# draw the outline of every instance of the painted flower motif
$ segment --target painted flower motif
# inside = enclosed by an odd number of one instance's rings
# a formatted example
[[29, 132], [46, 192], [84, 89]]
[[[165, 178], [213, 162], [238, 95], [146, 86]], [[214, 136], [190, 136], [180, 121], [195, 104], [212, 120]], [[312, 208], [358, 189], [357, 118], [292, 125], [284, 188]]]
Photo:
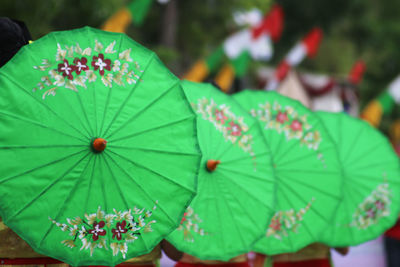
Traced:
[[232, 127], [229, 127], [226, 129], [230, 130], [232, 135], [235, 136], [240, 136], [241, 134], [241, 127], [237, 124], [232, 121], [228, 124]]
[[376, 217], [375, 216], [375, 212], [372, 208], [366, 211], [367, 217], [372, 218]]
[[90, 229], [88, 232], [88, 233], [93, 235], [93, 241], [97, 241], [99, 237], [99, 236], [103, 236], [106, 235], [106, 231], [105, 229], [101, 229], [105, 226], [105, 222], [103, 221], [98, 222], [100, 223], [94, 222], [93, 225], [93, 229]]
[[113, 236], [111, 237], [113, 238], [117, 238], [115, 239], [120, 240], [122, 239], [122, 235], [123, 233], [127, 233], [128, 230], [124, 227], [126, 227], [126, 222], [125, 220], [121, 222], [119, 222], [116, 224], [116, 228], [112, 229]]
[[179, 231], [183, 231], [183, 236], [185, 241], [190, 242], [195, 242], [196, 237], [198, 237], [198, 235], [203, 236], [207, 234], [208, 234], [205, 230], [201, 228], [202, 219], [195, 213], [194, 212], [193, 208], [189, 207], [188, 207], [181, 221], [181, 222], [180, 226], [176, 229]]
[[218, 109], [215, 109], [215, 112], [214, 112], [216, 120], [222, 124], [225, 124], [225, 122], [228, 118], [225, 116], [223, 111]]
[[69, 80], [73, 80], [72, 72], [75, 70], [75, 66], [69, 64], [68, 60], [64, 59], [64, 62], [59, 64], [58, 65], [58, 69], [57, 69], [59, 73], [61, 73], [63, 77], [67, 77]]
[[279, 111], [276, 117], [276, 121], [282, 124], [286, 122], [287, 121], [289, 121], [289, 119], [286, 112], [283, 112]]
[[187, 220], [186, 217], [188, 214], [188, 212], [185, 212], [184, 215], [181, 220], [180, 224], [182, 224]]
[[284, 237], [288, 236], [289, 233], [298, 233], [298, 229], [302, 224], [301, 222], [315, 200], [313, 197], [312, 200], [308, 203], [306, 207], [300, 208], [297, 212], [293, 209], [284, 211], [277, 211], [271, 220], [268, 228], [266, 234], [267, 237], [272, 236], [280, 240]]
[[93, 56], [92, 60], [93, 60], [91, 64], [94, 68], [94, 70], [99, 70], [100, 75], [103, 76], [104, 74], [104, 69], [108, 70], [109, 72], [111, 69], [111, 60], [109, 59], [104, 59], [104, 55], [103, 54], [99, 54], [98, 57], [94, 56]]
[[294, 131], [301, 131], [302, 129], [302, 124], [301, 122], [297, 120], [293, 120], [290, 126], [290, 128]]
[[75, 58], [73, 62], [75, 65], [75, 71], [78, 75], [82, 72], [80, 71], [85, 71], [89, 70], [89, 67], [87, 65], [87, 59], [84, 57], [80, 58], [82, 59], [76, 58]]
[[281, 224], [278, 218], [273, 218], [271, 221], [270, 225], [269, 227], [276, 231], [279, 231], [281, 228]]
[[381, 202], [383, 201], [378, 200], [376, 202], [375, 200], [375, 205], [378, 210], [384, 210], [385, 208], [385, 203]]

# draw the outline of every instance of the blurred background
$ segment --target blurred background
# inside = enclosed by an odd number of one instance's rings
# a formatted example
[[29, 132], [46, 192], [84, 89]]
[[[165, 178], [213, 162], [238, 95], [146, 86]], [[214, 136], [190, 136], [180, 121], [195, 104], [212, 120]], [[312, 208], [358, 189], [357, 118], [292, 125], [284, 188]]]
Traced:
[[[274, 46], [273, 58], [267, 63], [254, 62], [250, 67], [249, 76], [253, 75], [260, 64], [274, 66], [278, 63], [291, 47], [314, 26], [320, 26], [325, 34], [319, 51], [315, 58], [305, 60], [297, 69], [317, 73], [321, 73], [339, 77], [347, 75], [354, 62], [361, 58], [366, 64], [366, 71], [362, 82], [358, 88], [362, 105], [379, 94], [398, 73], [400, 69], [400, 51], [398, 47], [398, 37], [400, 33], [400, 25], [397, 20], [400, 9], [400, 2], [393, 0], [380, 1], [368, 0], [304, 0], [300, 1], [280, 0], [173, 0], [166, 4], [156, 3], [152, 5], [146, 17], [141, 25], [130, 24], [127, 29], [127, 34], [135, 40], [157, 52], [167, 66], [178, 76], [183, 74], [191, 64], [198, 59], [206, 56], [222, 42], [231, 33], [237, 31], [239, 27], [233, 22], [233, 12], [257, 7], [265, 14], [275, 2], [281, 5], [285, 14], [282, 36]], [[120, 8], [128, 4], [128, 0], [1, 0], [0, 15], [25, 21], [35, 40], [52, 31], [65, 30], [86, 26], [99, 27]], [[246, 86], [256, 86], [253, 79], [247, 78]], [[397, 107], [393, 112], [393, 116], [397, 116], [400, 111]], [[381, 126], [385, 128], [385, 121]]]
[[[234, 21], [234, 13], [240, 11], [249, 11], [256, 8], [263, 14], [267, 13], [274, 4], [279, 4], [284, 12], [283, 30], [280, 38], [273, 45], [273, 56], [267, 61], [251, 60], [245, 75], [235, 79], [233, 86], [238, 90], [250, 87], [260, 87], [259, 69], [267, 67], [274, 69], [296, 43], [302, 39], [313, 27], [321, 27], [324, 36], [316, 56], [312, 58], [307, 58], [296, 67], [296, 72], [318, 74], [340, 80], [346, 80], [355, 62], [361, 59], [365, 64], [365, 70], [362, 80], [354, 89], [360, 101], [360, 110], [386, 90], [388, 85], [400, 72], [400, 51], [399, 47], [400, 25], [398, 21], [400, 10], [400, 1], [390, 0], [381, 1], [371, 0], [304, 0], [300, 1], [286, 0], [160, 0], [153, 3], [143, 16], [142, 21], [127, 24], [126, 32], [131, 38], [156, 52], [167, 66], [179, 77], [183, 77], [196, 61], [207, 57], [219, 48], [226, 38], [244, 28]], [[125, 0], [0, 0], [0, 16], [5, 16], [25, 22], [35, 40], [53, 31], [67, 30], [87, 26], [101, 28], [110, 17], [132, 1]], [[337, 258], [338, 266], [368, 266], [360, 263], [362, 259], [373, 266], [384, 266], [381, 241], [372, 241], [370, 246], [355, 249], [353, 253], [353, 261]], [[379, 127], [384, 133], [388, 133], [392, 121], [399, 117], [400, 109], [396, 106], [383, 116]]]

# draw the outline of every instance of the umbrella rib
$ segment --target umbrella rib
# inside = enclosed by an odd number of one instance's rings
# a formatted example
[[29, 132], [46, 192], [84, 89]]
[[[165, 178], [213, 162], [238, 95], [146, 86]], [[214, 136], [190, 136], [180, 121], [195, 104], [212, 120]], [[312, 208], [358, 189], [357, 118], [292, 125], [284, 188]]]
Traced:
[[55, 148], [66, 148], [77, 147], [81, 147], [84, 145], [14, 145], [12, 146], [0, 146], [0, 149], [30, 149]]
[[305, 159], [313, 157], [316, 159], [317, 159], [318, 154], [313, 150], [309, 150], [307, 151], [311, 153], [307, 153], [307, 155], [305, 155], [293, 158], [289, 160], [282, 162], [277, 162], [277, 165], [279, 165], [279, 167], [286, 166], [284, 165], [290, 164], [299, 160], [300, 159]]
[[[312, 233], [308, 227], [307, 224], [302, 224], [304, 223], [300, 224], [303, 226], [311, 237], [311, 240], [316, 240], [315, 236]], [[290, 207], [295, 207], [295, 205], [293, 205], [292, 201], [284, 194], [282, 194], [285, 198], [288, 203], [289, 203]], [[292, 251], [294, 250], [293, 244], [292, 240], [290, 243], [289, 241]], [[306, 246], [308, 242], [307, 243], [302, 246]], [[291, 237], [290, 235], [290, 239], [292, 239]]]
[[108, 162], [105, 157], [107, 157], [106, 156], [110, 158], [111, 157], [107, 154], [105, 154], [104, 161], [112, 177], [114, 182], [115, 182], [119, 195], [122, 199], [127, 209], [129, 209], [130, 208], [128, 203], [124, 195], [118, 182], [118, 180], [114, 174]]
[[[168, 93], [173, 89], [176, 84], [175, 85], [171, 87], [164, 92], [143, 108], [139, 111], [133, 115], [133, 116], [126, 120], [126, 122], [122, 124], [119, 128], [110, 133], [106, 138], [107, 139], [108, 139], [118, 132], [122, 129], [126, 127], [127, 125], [141, 114], [148, 109], [153, 105], [160, 100]], [[105, 131], [104, 135], [106, 135], [115, 120], [113, 120], [110, 124], [106, 131]], [[193, 115], [190, 117], [194, 117]]]
[[[195, 191], [180, 184], [168, 177], [163, 174], [162, 174], [150, 169], [147, 167], [141, 164], [135, 162], [130, 159], [123, 156], [118, 153], [114, 152], [115, 151], [108, 150], [108, 152], [112, 153], [117, 156], [127, 161], [136, 166], [144, 169], [152, 173], [162, 177], [166, 179], [170, 182], [175, 184], [183, 188], [192, 193], [196, 193]], [[117, 164], [116, 164], [116, 165], [120, 166]], [[113, 161], [115, 162], [114, 159]]]
[[92, 88], [93, 96], [93, 106], [94, 106], [93, 108], [95, 123], [94, 122], [95, 126], [95, 133], [94, 131], [95, 136], [98, 136], [99, 132], [98, 134], [98, 130], [97, 113], [97, 108], [96, 95], [96, 91], [98, 91], [94, 88]]
[[[110, 139], [110, 142], [114, 142], [122, 140], [129, 138], [131, 138], [144, 133], [148, 133], [147, 132], [159, 129], [176, 124], [183, 122], [190, 119], [195, 119], [195, 117], [194, 115], [190, 115], [192, 116], [185, 117], [176, 121], [170, 122], [160, 125], [156, 126], [153, 128], [146, 129], [142, 131], [138, 132], [125, 136], [115, 139]], [[111, 137], [111, 136], [112, 135], [108, 136]]]
[[[357, 179], [353, 178], [347, 178], [351, 181], [346, 181], [346, 183], [348, 183], [351, 187], [352, 191], [355, 188], [362, 187], [367, 191], [370, 193], [370, 192], [375, 189], [370, 187], [369, 186], [362, 183], [362, 182]], [[352, 185], [349, 184], [353, 183], [357, 185], [356, 186]], [[351, 175], [351, 177], [357, 176], [355, 175]], [[375, 187], [379, 185], [378, 184], [376, 185], [375, 186]]]
[[[224, 160], [223, 162], [224, 164], [233, 163], [237, 161], [240, 161], [245, 159], [249, 159], [249, 156], [245, 156], [243, 157], [237, 158], [230, 160]], [[261, 153], [253, 155], [256, 157], [259, 157], [267, 155], [269, 155], [272, 153], [268, 152], [263, 152]], [[222, 168], [222, 165], [221, 166]]]
[[[269, 136], [270, 135], [274, 135], [274, 134], [278, 136], [279, 138], [278, 145], [275, 147], [279, 149], [280, 148], [283, 141], [284, 139], [286, 142], [286, 137], [281, 134], [274, 131], [270, 129], [264, 128], [268, 125], [266, 124], [268, 123], [264, 122], [265, 124], [266, 125], [262, 127], [262, 129], [265, 139], [266, 143], [271, 147], [272, 147], [271, 143], [273, 142], [268, 138], [267, 133], [270, 132]], [[275, 155], [273, 157], [273, 162], [276, 163], [277, 163], [277, 156]], [[276, 154], [275, 153], [271, 153], [273, 154]], [[272, 148], [271, 151], [272, 152]], [[261, 124], [261, 121], [260, 122]]]
[[[109, 200], [107, 200], [107, 196], [105, 188], [105, 186], [101, 186], [102, 193], [103, 195], [104, 205], [104, 209], [107, 213], [108, 212], [112, 210], [108, 208], [108, 206]], [[103, 169], [104, 164], [101, 163], [101, 161], [102, 159], [105, 163], [105, 155], [101, 155], [99, 158], [99, 172], [103, 174], [104, 172], [104, 167]], [[110, 233], [108, 230], [108, 239], [111, 240]], [[103, 185], [105, 184], [103, 179]]]
[[133, 147], [117, 146], [113, 146], [111, 145], [107, 147], [112, 148], [123, 149], [134, 150], [147, 151], [160, 153], [173, 154], [177, 155], [194, 156], [199, 157], [199, 154], [197, 153], [188, 153], [176, 151], [171, 151], [155, 149], [147, 148]]
[[[84, 106], [82, 102], [81, 95], [78, 93], [74, 94], [77, 96], [78, 100], [79, 103], [83, 114], [84, 114], [85, 119], [88, 125], [89, 131], [87, 130], [92, 137], [93, 133], [93, 130], [90, 123], [86, 112], [84, 108]], [[83, 125], [82, 121], [81, 124]]]
[[87, 153], [75, 163], [65, 172], [59, 177], [48, 185], [38, 194], [30, 201], [27, 203], [22, 207], [15, 213], [7, 218], [8, 221], [12, 220], [14, 218], [21, 213], [29, 206], [35, 201], [38, 199], [57, 183], [62, 179], [72, 170], [86, 158], [90, 153], [89, 151], [88, 153]]
[[[384, 144], [380, 143], [382, 144], [377, 143], [376, 145], [370, 147], [368, 150], [364, 151], [360, 151], [360, 155], [370, 155], [371, 152], [373, 152], [379, 148]], [[350, 158], [343, 158], [348, 162], [352, 162], [356, 163], [361, 162], [361, 163], [363, 162], [359, 160], [359, 156], [356, 155], [357, 158], [354, 160], [351, 159], [351, 157], [352, 156], [354, 156], [354, 154], [353, 154], [349, 155], [348, 155]], [[357, 164], [352, 165], [355, 166], [353, 165], [357, 166]], [[352, 148], [354, 147], [356, 146], [352, 146]], [[369, 164], [368, 166], [370, 166]]]
[[[109, 102], [111, 98], [111, 92], [114, 91], [110, 89], [107, 95], [107, 99], [103, 110], [104, 110], [100, 128], [98, 133], [101, 134], [104, 126], [106, 115], [108, 108]], [[119, 44], [118, 50], [119, 52], [122, 46], [122, 40]], [[137, 84], [137, 82], [132, 89], [132, 90], [136, 88]], [[121, 38], [120, 39], [121, 41]]]
[[[226, 208], [231, 216], [232, 219], [235, 220], [235, 217], [230, 208], [229, 203], [231, 202], [227, 201], [227, 200], [224, 194], [225, 193], [219, 195], [223, 197], [222, 198], [225, 204]], [[233, 223], [234, 226], [236, 230], [236, 233], [238, 233], [242, 242], [242, 244], [246, 244], [245, 240], [243, 237], [242, 233], [239, 229], [237, 224], [235, 223]], [[219, 191], [223, 192], [223, 190], [226, 194], [226, 187], [222, 186], [221, 185], [219, 179], [218, 179], [217, 183], [216, 183], [220, 189]], [[235, 196], [235, 195], [230, 192], [227, 193], [230, 194], [237, 200], [238, 200]], [[247, 216], [253, 221], [254, 224], [254, 221], [252, 217], [251, 216]], [[237, 202], [242, 208], [240, 201], [237, 201]], [[256, 222], [255, 225], [257, 225]], [[246, 210], [245, 208], [244, 210]]]
[[[250, 216], [248, 216], [252, 221], [254, 224], [254, 225], [258, 225], [259, 223], [254, 220], [255, 219]], [[246, 208], [239, 200], [238, 202], [239, 204], [243, 210], [246, 210]], [[272, 211], [274, 209], [271, 207], [267, 207], [265, 206], [267, 209]], [[237, 185], [237, 184], [235, 185], [239, 187], [241, 187]], [[236, 196], [235, 198], [237, 199]], [[235, 196], [234, 194], [233, 196]]]
[[286, 169], [282, 170], [276, 170], [279, 172], [286, 172], [290, 173], [294, 172], [299, 173], [304, 173], [308, 174], [313, 173], [321, 174], [327, 174], [340, 175], [340, 171], [330, 171], [324, 170], [320, 171], [316, 170], [310, 170], [302, 169], [304, 170], [298, 169]]
[[[387, 160], [379, 162], [375, 162], [372, 164], [364, 163], [364, 165], [355, 165], [350, 163], [351, 167], [348, 169], [351, 169], [352, 172], [356, 171], [360, 169], [365, 170], [366, 168], [370, 168], [372, 167], [385, 165], [389, 163], [394, 165], [398, 165], [399, 163], [398, 159], [397, 158], [393, 158], [395, 159], [389, 161]], [[396, 156], [394, 155], [394, 157], [398, 157]]]
[[[218, 220], [221, 221], [222, 221], [221, 214], [219, 211], [219, 204], [217, 200], [215, 203], [215, 205], [217, 212]], [[226, 242], [225, 243], [225, 239], [224, 235], [220, 234], [221, 240], [220, 238], [221, 246], [222, 248]], [[217, 196], [218, 196], [218, 193], [215, 187], [213, 187], [214, 195]]]
[[255, 197], [251, 192], [241, 185], [238, 184], [238, 183], [231, 179], [227, 176], [222, 173], [219, 173], [219, 175], [223, 176], [233, 184], [234, 184], [238, 187], [240, 188], [245, 192], [252, 198], [261, 204], [263, 204], [261, 205], [267, 208], [271, 208], [265, 204], [267, 203], [265, 203], [261, 200]]
[[92, 170], [89, 180], [87, 193], [86, 195], [86, 199], [84, 203], [85, 203], [84, 205], [84, 209], [82, 210], [87, 211], [87, 206], [90, 195], [90, 192], [92, 188], [92, 185], [94, 173], [95, 168], [98, 157], [96, 156], [94, 159]]
[[106, 112], [107, 114], [109, 104], [111, 97], [111, 93], [113, 90], [111, 89], [109, 90], [108, 91], [108, 92], [105, 105], [104, 106], [103, 113], [103, 117], [101, 123], [100, 130], [99, 128], [99, 133], [101, 136], [102, 129], [103, 129], [106, 117]]
[[[128, 102], [133, 94], [136, 90], [138, 86], [139, 82], [139, 80], [130, 91], [128, 95], [120, 106], [118, 110], [114, 116], [110, 123], [102, 135], [102, 136], [106, 136], [109, 130], [117, 118], [118, 116], [125, 107]], [[152, 54], [146, 65], [146, 66], [143, 71], [144, 74], [147, 69], [148, 69], [151, 63], [154, 59], [154, 54]], [[110, 136], [106, 137], [109, 138]]]
[[74, 156], [79, 154], [85, 151], [87, 151], [87, 148], [85, 148], [85, 149], [68, 155], [62, 158], [52, 161], [36, 167], [32, 169], [26, 171], [15, 175], [10, 177], [5, 178], [2, 180], [0, 180], [0, 185], [10, 180], [26, 174], [33, 172], [37, 170], [57, 163]]
[[[9, 77], [7, 77], [10, 81], [16, 85], [17, 87], [18, 88], [27, 95], [34, 99], [37, 102], [50, 112], [52, 113], [67, 125], [73, 129], [78, 133], [79, 133], [84, 137], [86, 137], [86, 135], [82, 132], [70, 124], [54, 111], [42, 102], [32, 95], [30, 94], [26, 91], [17, 83], [12, 79]], [[3, 73], [0, 73], [0, 75], [3, 75]]]
[[[291, 176], [290, 180], [302, 185], [306, 187], [307, 187], [320, 191], [322, 191], [322, 189], [318, 187], [313, 185], [313, 183], [306, 183], [296, 178], [292, 177]], [[340, 196], [331, 194], [330, 192], [326, 191], [324, 191], [324, 194], [327, 195], [331, 196], [331, 197], [336, 199], [340, 199]], [[279, 170], [277, 175], [278, 177], [279, 175]]]
[[[135, 179], [118, 164], [117, 163], [111, 156], [110, 158], [119, 169], [127, 175], [138, 187], [142, 189], [142, 190], [150, 201], [153, 202], [155, 202], [154, 201], [149, 193], [145, 190], [144, 189]], [[170, 221], [171, 222], [175, 225], [176, 223], [170, 216], [162, 207], [163, 206], [159, 205], [158, 208], [167, 216]], [[114, 152], [111, 152], [122, 158], [136, 165], [136, 163], [134, 163], [127, 159], [121, 156]]]
[[[376, 178], [366, 175], [361, 174], [357, 174], [357, 177], [362, 178], [364, 178], [368, 180], [372, 180], [380, 182], [384, 182], [384, 178]], [[397, 176], [395, 179], [391, 179], [390, 182], [392, 184], [400, 184], [400, 180], [396, 178], [398, 178]]]
[[[12, 117], [21, 121], [23, 121], [46, 129], [51, 130], [63, 135], [68, 136], [83, 142], [87, 142], [87, 140], [85, 140], [76, 136], [71, 135], [65, 132], [66, 131], [61, 131], [38, 122], [33, 121], [29, 119], [25, 118], [12, 114], [7, 113], [0, 111], [0, 114], [7, 116]], [[86, 137], [85, 135], [84, 137]]]
[[[68, 204], [70, 199], [71, 199], [73, 194], [72, 193], [67, 196], [67, 198], [61, 203], [63, 203], [61, 207], [59, 209], [58, 207], [58, 212], [56, 216], [53, 219], [56, 221], [58, 221], [59, 217], [67, 204]], [[46, 238], [55, 224], [51, 223], [50, 226], [43, 237], [42, 238], [37, 246], [38, 247], [40, 247], [42, 243]], [[71, 191], [71, 192], [75, 192], [76, 189], [82, 180], [83, 179], [76, 179], [76, 181]], [[91, 154], [86, 165], [85, 166], [82, 171], [82, 174], [86, 171], [92, 158], [93, 158], [93, 154]]]
[[[285, 155], [290, 151], [296, 146], [301, 146], [301, 145], [297, 139], [295, 139], [287, 140], [286, 143], [293, 141], [291, 145], [290, 143], [289, 146], [284, 150], [279, 150], [283, 139], [287, 139], [286, 138], [282, 133], [278, 135], [282, 136], [281, 137], [281, 139], [279, 143], [279, 146], [277, 146], [279, 152], [274, 155], [274, 162], [277, 164], [279, 164], [278, 161], [280, 157]], [[308, 151], [308, 148], [304, 146], [303, 148], [307, 149]]]
[[[337, 246], [335, 242], [337, 239], [337, 233], [342, 229], [341, 226], [343, 226], [339, 220], [336, 218], [338, 218], [337, 215], [341, 208], [342, 207], [344, 207], [346, 211], [346, 214], [350, 214], [350, 211], [348, 207], [348, 202], [345, 202], [344, 204], [344, 200], [343, 198], [339, 204], [339, 207], [338, 207], [335, 215], [332, 221], [332, 223], [331, 227], [329, 227], [327, 232], [329, 233], [327, 245], [333, 246]], [[354, 235], [350, 229], [351, 240], [352, 238], [354, 242]], [[321, 236], [326, 236], [326, 234], [326, 233]], [[325, 238], [322, 239], [326, 239], [326, 237]], [[340, 226], [340, 230], [339, 228]]]
[[[297, 193], [297, 191], [292, 188], [282, 179], [280, 179], [279, 182], [286, 185], [284, 186], [287, 188], [295, 195], [305, 203], [308, 203], [301, 195]], [[323, 215], [319, 213], [317, 209], [316, 210], [312, 204], [310, 207], [310, 210], [311, 208], [314, 212], [314, 213], [318, 215], [325, 223], [329, 224], [330, 222], [330, 220], [328, 220], [322, 216]]]
[[[357, 141], [363, 132], [364, 132], [365, 128], [366, 127], [362, 127], [358, 132], [357, 134], [353, 134], [355, 135], [355, 139], [351, 142], [348, 143], [352, 144], [357, 144]], [[356, 147], [355, 145], [351, 145], [349, 150], [347, 151], [346, 156], [341, 157], [347, 161], [347, 160], [351, 158], [350, 155], [352, 155], [352, 151], [353, 152], [355, 147]], [[370, 151], [373, 149], [369, 150]], [[363, 154], [365, 154], [364, 152]]]
[[251, 179], [259, 180], [264, 182], [275, 183], [275, 181], [266, 180], [266, 179], [257, 176], [251, 175], [251, 174], [238, 171], [234, 171], [229, 168], [227, 168], [221, 163], [218, 167], [218, 169], [221, 169], [235, 174], [239, 174], [244, 176], [248, 178], [253, 178]]
[[[348, 213], [351, 217], [351, 210], [349, 206], [349, 202], [345, 202], [346, 205], [344, 205], [347, 211], [347, 215]], [[355, 241], [355, 237], [353, 232], [351, 228], [350, 229], [351, 237], [353, 240], [354, 241]], [[338, 227], [334, 227], [335, 233], [337, 228], [339, 231], [339, 228]], [[342, 202], [343, 204], [343, 199]]]

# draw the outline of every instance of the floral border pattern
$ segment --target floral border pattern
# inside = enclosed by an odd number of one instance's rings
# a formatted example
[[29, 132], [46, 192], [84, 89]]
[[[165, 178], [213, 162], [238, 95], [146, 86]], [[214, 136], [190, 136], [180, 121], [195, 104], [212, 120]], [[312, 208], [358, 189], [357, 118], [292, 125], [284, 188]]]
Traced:
[[359, 229], [366, 229], [369, 227], [377, 224], [380, 218], [390, 216], [391, 192], [388, 182], [380, 183], [359, 205], [353, 214], [353, 219], [351, 223], [350, 222], [350, 227], [355, 227]]
[[178, 228], [176, 229], [179, 231], [183, 231], [184, 239], [185, 241], [194, 243], [193, 242], [195, 241], [193, 234], [196, 234], [200, 236], [203, 236], [208, 234], [204, 229], [200, 227], [200, 225], [203, 221], [202, 220], [198, 215], [199, 214], [194, 213], [194, 209], [189, 206], [184, 214], [184, 215]]
[[308, 121], [307, 115], [301, 115], [291, 106], [287, 105], [283, 106], [276, 101], [272, 104], [268, 102], [258, 104], [258, 109], [251, 109], [250, 114], [265, 124], [264, 129], [276, 131], [279, 134], [284, 134], [287, 141], [294, 139], [299, 140], [300, 145], [317, 152], [317, 159], [321, 161], [324, 165], [326, 167], [323, 155], [319, 150], [319, 147], [322, 141], [321, 135], [319, 130], [314, 130], [312, 125]]
[[111, 55], [117, 53], [115, 49], [116, 41], [112, 42], [106, 47], [96, 39], [95, 41], [94, 48], [88, 47], [82, 49], [78, 43], [75, 45], [62, 47], [58, 42], [57, 47], [57, 52], [55, 56], [55, 60], [49, 59], [42, 59], [42, 64], [38, 66], [33, 66], [33, 68], [47, 73], [47, 75], [42, 76], [36, 87], [31, 91], [35, 92], [45, 90], [42, 94], [42, 99], [46, 99], [49, 95], [55, 96], [59, 88], [65, 88], [78, 92], [78, 87], [87, 88], [87, 83], [94, 83], [99, 77], [105, 86], [111, 88], [114, 83], [120, 86], [124, 86], [127, 84], [134, 84], [142, 80], [139, 75], [144, 72], [137, 61], [133, 61], [130, 54], [132, 49], [130, 48], [120, 52], [115, 60], [111, 61]]
[[312, 200], [308, 203], [306, 207], [301, 209], [297, 213], [292, 209], [285, 211], [280, 211], [276, 212], [272, 218], [268, 230], [267, 228], [266, 237], [272, 236], [280, 240], [284, 237], [288, 236], [289, 232], [296, 233], [298, 232], [298, 229], [301, 225], [301, 221], [303, 220], [304, 216], [311, 207], [316, 198], [312, 198]]
[[[117, 211], [115, 208], [113, 213], [107, 215], [99, 206], [96, 213], [86, 214], [82, 218], [78, 216], [74, 218], [67, 218], [67, 223], [61, 223], [49, 217], [49, 220], [64, 232], [68, 232], [72, 239], [67, 239], [60, 242], [71, 249], [81, 244], [80, 250], [90, 250], [91, 257], [95, 249], [103, 249], [107, 250], [111, 248], [113, 256], [117, 256], [120, 251], [124, 259], [128, 250], [128, 244], [133, 242], [139, 238], [144, 233], [153, 232], [152, 225], [157, 221], [150, 219], [158, 203], [156, 200], [156, 205], [150, 210], [140, 209], [136, 207], [125, 211]], [[107, 244], [107, 239], [110, 239], [110, 245]]]
[[255, 154], [252, 147], [253, 143], [253, 136], [250, 134], [246, 134], [249, 129], [248, 125], [244, 122], [244, 118], [236, 115], [230, 110], [230, 106], [223, 104], [219, 105], [212, 99], [201, 98], [203, 99], [198, 99], [197, 103], [191, 103], [192, 106], [196, 113], [198, 113], [203, 119], [208, 121], [212, 123], [217, 130], [222, 133], [225, 140], [230, 142], [234, 145], [236, 145], [255, 159]]

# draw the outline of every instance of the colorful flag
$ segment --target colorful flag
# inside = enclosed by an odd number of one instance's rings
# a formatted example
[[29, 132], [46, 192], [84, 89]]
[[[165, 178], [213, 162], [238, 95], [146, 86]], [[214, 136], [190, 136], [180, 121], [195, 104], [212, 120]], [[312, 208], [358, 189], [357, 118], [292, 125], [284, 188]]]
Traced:
[[323, 36], [323, 33], [321, 29], [316, 27], [311, 30], [306, 36], [303, 40], [296, 44], [296, 46], [292, 48], [284, 59], [278, 66], [276, 70], [275, 74], [271, 81], [268, 82], [265, 88], [267, 90], [275, 90], [283, 79], [284, 79], [291, 68], [297, 66], [302, 62], [305, 57], [314, 57], [316, 54]]
[[137, 25], [141, 25], [143, 22], [154, 0], [132, 0], [126, 7], [122, 8], [115, 13], [102, 25], [101, 29], [106, 31], [117, 32], [125, 33], [127, 28], [130, 23]]
[[241, 17], [240, 20], [249, 22], [252, 26], [246, 29], [240, 31], [228, 37], [218, 49], [209, 57], [204, 60], [199, 61], [185, 74], [183, 78], [189, 80], [198, 82], [203, 80], [211, 73], [215, 71], [226, 58], [230, 61], [222, 67], [215, 80], [220, 87], [225, 91], [229, 89], [235, 76], [240, 77], [246, 73], [250, 59], [259, 60], [269, 60], [273, 53], [271, 41], [277, 41], [281, 36], [283, 25], [283, 11], [280, 6], [274, 5], [269, 13], [264, 16], [264, 18], [259, 17], [252, 11], [251, 19]]
[[378, 127], [381, 121], [382, 116], [391, 112], [395, 104], [400, 104], [400, 75], [395, 80], [391, 82], [387, 89], [382, 93], [375, 99], [370, 102], [364, 109], [361, 114], [361, 118], [369, 122], [373, 127]]

